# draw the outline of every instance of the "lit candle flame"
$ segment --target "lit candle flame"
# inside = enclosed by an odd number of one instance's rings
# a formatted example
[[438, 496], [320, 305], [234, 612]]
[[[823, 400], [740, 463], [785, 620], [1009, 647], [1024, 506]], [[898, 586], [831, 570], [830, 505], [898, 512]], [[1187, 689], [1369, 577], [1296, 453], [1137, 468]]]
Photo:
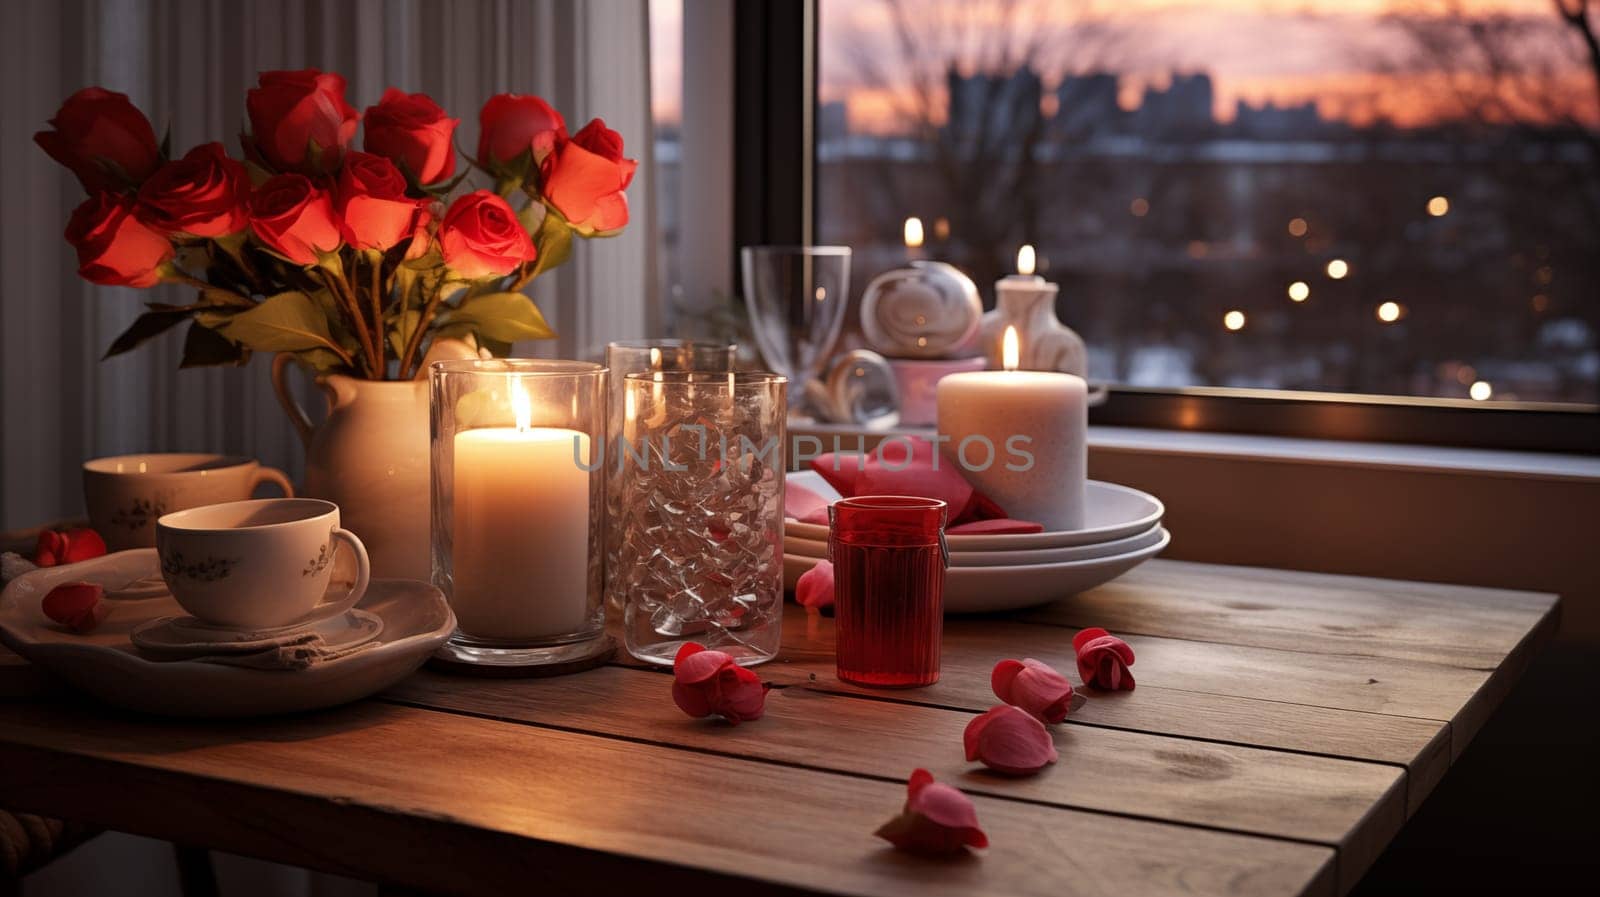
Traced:
[[1018, 251], [1016, 264], [1018, 273], [1022, 275], [1031, 275], [1035, 273], [1036, 265], [1036, 253], [1034, 247], [1030, 244], [1023, 244]]
[[662, 358], [662, 354], [659, 347], [651, 347], [649, 354], [649, 361], [650, 371], [661, 370]]
[[1002, 348], [1002, 366], [1005, 371], [1014, 371], [1019, 367], [1020, 355], [1019, 338], [1015, 326], [1007, 326], [1003, 335]]
[[917, 217], [908, 217], [904, 223], [904, 242], [907, 248], [913, 249], [922, 247], [924, 240], [924, 231], [922, 221]]
[[514, 413], [516, 428], [519, 432], [527, 432], [531, 429], [532, 407], [531, 400], [523, 384], [521, 376], [513, 376], [510, 382], [510, 402]]

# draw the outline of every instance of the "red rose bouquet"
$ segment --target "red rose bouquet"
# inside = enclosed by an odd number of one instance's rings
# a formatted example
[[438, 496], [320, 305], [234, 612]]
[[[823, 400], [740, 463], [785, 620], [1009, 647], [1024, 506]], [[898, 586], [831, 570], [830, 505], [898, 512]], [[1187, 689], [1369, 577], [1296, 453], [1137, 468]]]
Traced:
[[[624, 157], [622, 138], [596, 118], [572, 136], [559, 112], [537, 96], [495, 95], [482, 107], [477, 157], [458, 175], [453, 119], [428, 96], [391, 89], [363, 114], [348, 104], [342, 76], [313, 70], [264, 72], [246, 98], [248, 132], [241, 136], [242, 159], [230, 157], [222, 143], [203, 143], [174, 160], [146, 117], [123, 95], [92, 86], [71, 96], [35, 141], [79, 178], [89, 196], [72, 214], [64, 235], [78, 253], [80, 276], [97, 284], [141, 287], [176, 281], [199, 291], [189, 304], [147, 303], [150, 309], [111, 345], [107, 356], [118, 354], [188, 320], [183, 366], [244, 363], [252, 351], [287, 352], [321, 373], [338, 372], [373, 379], [414, 377], [432, 340], [450, 336], [503, 355], [512, 341], [552, 336], [539, 310], [521, 291], [532, 279], [568, 258], [574, 233], [585, 238], [619, 233], [629, 220], [626, 194], [637, 163]], [[475, 171], [492, 180], [492, 189], [456, 189]], [[354, 145], [364, 120], [362, 150]]]

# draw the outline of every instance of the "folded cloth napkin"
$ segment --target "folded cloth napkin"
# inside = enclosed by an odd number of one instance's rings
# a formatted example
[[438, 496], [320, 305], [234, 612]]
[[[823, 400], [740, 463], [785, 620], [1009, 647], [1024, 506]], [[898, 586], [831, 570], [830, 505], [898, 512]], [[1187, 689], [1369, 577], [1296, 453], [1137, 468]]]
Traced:
[[[904, 495], [944, 500], [948, 507], [947, 534], [990, 533], [1030, 533], [1043, 531], [1042, 524], [1008, 518], [1004, 509], [973, 487], [949, 458], [941, 457], [931, 441], [918, 438], [895, 439], [872, 453], [827, 453], [810, 460], [812, 468], [843, 496]], [[805, 522], [827, 525], [827, 502], [810, 489], [792, 483], [786, 487], [786, 501], [790, 516]]]
[[190, 617], [168, 617], [139, 627], [132, 634], [132, 641], [141, 651], [159, 660], [202, 662], [264, 670], [303, 670], [369, 650], [381, 643], [375, 638], [382, 628], [382, 621], [367, 611], [353, 610], [348, 612], [360, 631], [332, 645], [317, 628], [308, 627], [278, 632], [237, 632], [221, 633], [208, 628], [197, 628]]

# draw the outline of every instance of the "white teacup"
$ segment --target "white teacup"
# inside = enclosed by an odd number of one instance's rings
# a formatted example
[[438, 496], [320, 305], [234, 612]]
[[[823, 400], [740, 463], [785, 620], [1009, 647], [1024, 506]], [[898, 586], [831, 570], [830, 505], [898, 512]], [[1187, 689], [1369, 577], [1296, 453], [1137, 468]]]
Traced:
[[[364, 545], [354, 534], [339, 527], [340, 515], [338, 505], [318, 499], [285, 498], [232, 502], [169, 513], [157, 520], [156, 539], [163, 577], [179, 606], [202, 622], [223, 627], [254, 630], [271, 629], [312, 622], [346, 612], [360, 600], [368, 586], [371, 565]], [[332, 573], [336, 541], [344, 541], [353, 551], [357, 568], [355, 583], [344, 596], [324, 602]]]
[[287, 497], [293, 497], [294, 491], [285, 473], [246, 457], [199, 453], [153, 453], [107, 457], [89, 461], [83, 464], [84, 493], [91, 524], [104, 538], [110, 551], [154, 546], [156, 520], [163, 514], [207, 505], [249, 499], [261, 482], [275, 483]]

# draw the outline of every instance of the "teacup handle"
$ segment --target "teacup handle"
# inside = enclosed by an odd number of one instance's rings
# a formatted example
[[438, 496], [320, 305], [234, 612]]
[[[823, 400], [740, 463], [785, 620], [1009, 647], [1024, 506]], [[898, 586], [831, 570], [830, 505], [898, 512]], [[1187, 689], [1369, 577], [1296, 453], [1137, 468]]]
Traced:
[[339, 615], [349, 611], [364, 595], [368, 588], [370, 577], [370, 562], [367, 550], [362, 542], [354, 533], [339, 527], [334, 527], [330, 532], [331, 538], [344, 541], [353, 551], [357, 564], [357, 574], [355, 582], [346, 596], [335, 602], [329, 602], [319, 605], [314, 612], [315, 618], [322, 619]]
[[292, 484], [286, 474], [279, 469], [263, 466], [257, 469], [254, 479], [251, 485], [250, 492], [252, 496], [262, 482], [269, 482], [278, 486], [283, 493], [284, 498], [294, 498], [295, 494]]

